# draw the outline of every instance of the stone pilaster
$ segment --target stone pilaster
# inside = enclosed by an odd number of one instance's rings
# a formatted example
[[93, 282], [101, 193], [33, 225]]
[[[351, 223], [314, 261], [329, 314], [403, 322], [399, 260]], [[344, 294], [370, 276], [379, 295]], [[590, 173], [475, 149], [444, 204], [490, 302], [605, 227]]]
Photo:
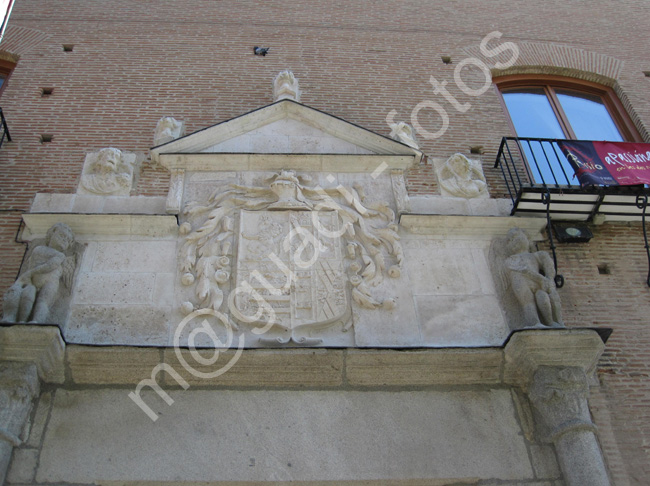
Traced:
[[567, 486], [610, 486], [610, 482], [601, 450], [596, 437], [596, 429], [591, 419], [588, 404], [588, 386], [586, 374], [581, 367], [540, 366], [535, 373], [528, 393], [535, 418], [537, 433], [542, 441], [555, 443], [558, 458]]

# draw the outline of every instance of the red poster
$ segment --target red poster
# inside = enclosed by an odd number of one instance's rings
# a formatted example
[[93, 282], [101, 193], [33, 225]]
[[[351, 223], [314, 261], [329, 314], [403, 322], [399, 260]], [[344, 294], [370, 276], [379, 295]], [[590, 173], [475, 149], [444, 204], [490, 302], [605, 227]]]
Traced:
[[650, 144], [637, 143], [615, 142], [559, 141], [558, 144], [572, 166], [582, 186], [593, 185], [629, 185], [650, 184]]

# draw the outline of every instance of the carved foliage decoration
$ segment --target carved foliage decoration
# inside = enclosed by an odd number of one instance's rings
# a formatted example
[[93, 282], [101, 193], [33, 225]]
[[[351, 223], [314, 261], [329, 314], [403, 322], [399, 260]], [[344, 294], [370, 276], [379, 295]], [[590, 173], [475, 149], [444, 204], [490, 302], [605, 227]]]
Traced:
[[[284, 171], [271, 177], [266, 187], [249, 187], [232, 184], [225, 190], [213, 194], [205, 204], [190, 202], [182, 212], [186, 220], [181, 226], [181, 232], [186, 237], [181, 247], [180, 264], [181, 278], [184, 285], [193, 286], [195, 298], [193, 302], [184, 302], [182, 310], [187, 313], [204, 308], [223, 310], [225, 289], [231, 280], [234, 239], [233, 227], [243, 214], [258, 212], [261, 216], [251, 219], [257, 222], [255, 230], [242, 232], [242, 241], [259, 246], [245, 251], [267, 250], [271, 260], [282, 270], [283, 262], [271, 255], [276, 239], [285, 245], [285, 251], [307, 251], [301, 258], [308, 259], [315, 254], [314, 262], [318, 261], [319, 252], [338, 252], [345, 261], [345, 277], [350, 284], [352, 300], [360, 306], [371, 309], [396, 307], [393, 299], [382, 300], [373, 294], [373, 289], [387, 277], [396, 278], [400, 277], [404, 257], [397, 230], [394, 212], [384, 203], [366, 205], [362, 187], [345, 187], [341, 185], [329, 188], [311, 187], [309, 177], [298, 176], [292, 171]], [[336, 264], [322, 263], [319, 271], [330, 274], [329, 281], [336, 282]], [[306, 239], [285, 237], [286, 229], [306, 236], [306, 227], [312, 228]], [[295, 292], [299, 284], [292, 281], [290, 289], [283, 292]], [[273, 216], [277, 210], [288, 213], [287, 217]]]

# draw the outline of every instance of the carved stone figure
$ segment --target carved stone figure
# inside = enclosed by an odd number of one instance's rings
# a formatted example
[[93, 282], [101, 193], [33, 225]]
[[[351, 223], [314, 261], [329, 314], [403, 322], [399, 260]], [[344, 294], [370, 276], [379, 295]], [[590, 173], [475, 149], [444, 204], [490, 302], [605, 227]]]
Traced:
[[298, 81], [291, 71], [286, 70], [279, 73], [274, 80], [273, 85], [273, 100], [278, 101], [284, 99], [290, 99], [299, 102], [301, 93], [299, 87]]
[[463, 155], [457, 153], [449, 158], [438, 170], [438, 178], [440, 185], [442, 194], [451, 196], [469, 198], [474, 198], [487, 195], [487, 186], [480, 161], [470, 160]]
[[390, 135], [392, 139], [396, 140], [409, 146], [416, 149], [419, 149], [419, 145], [417, 141], [415, 131], [412, 126], [404, 122], [398, 122], [396, 123], [391, 123], [390, 125], [391, 131]]
[[53, 304], [60, 298], [63, 291], [61, 284], [62, 282], [67, 290], [71, 288], [76, 266], [76, 255], [71, 250], [74, 243], [74, 235], [70, 227], [62, 223], [56, 223], [47, 232], [44, 244], [34, 247], [26, 262], [26, 269], [4, 295], [4, 307], [3, 322], [32, 322], [43, 323], [48, 322]]
[[553, 279], [555, 272], [553, 262], [549, 254], [543, 251], [531, 252], [529, 240], [524, 232], [518, 228], [513, 228], [508, 232], [507, 241], [507, 250], [510, 255], [504, 263], [511, 285], [511, 289], [523, 310], [524, 327], [544, 326], [553, 327], [563, 327], [560, 298]]
[[183, 134], [185, 126], [183, 121], [176, 120], [172, 117], [163, 117], [158, 122], [155, 129], [153, 144], [155, 146], [161, 145], [181, 137]]
[[4, 484], [5, 475], [10, 461], [13, 448], [20, 446], [23, 442], [23, 431], [31, 409], [32, 399], [39, 393], [39, 380], [35, 365], [23, 363], [0, 363], [0, 484]]
[[113, 148], [105, 148], [96, 153], [88, 154], [85, 161], [79, 187], [77, 193], [82, 194], [107, 195], [129, 195], [131, 190], [136, 162], [136, 155], [124, 153], [117, 149]]

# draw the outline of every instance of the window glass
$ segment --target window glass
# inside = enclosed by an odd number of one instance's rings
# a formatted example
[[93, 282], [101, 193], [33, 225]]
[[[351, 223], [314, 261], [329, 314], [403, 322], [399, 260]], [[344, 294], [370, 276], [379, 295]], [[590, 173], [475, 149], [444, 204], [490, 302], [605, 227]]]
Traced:
[[538, 90], [532, 90], [509, 92], [503, 93], [503, 97], [517, 134], [520, 137], [553, 138], [565, 138], [564, 134], [550, 103], [542, 88]]
[[601, 98], [596, 96], [579, 93], [557, 90], [557, 97], [575, 134], [577, 139], [592, 140], [623, 141], [623, 138], [617, 128]]
[[[542, 88], [523, 91], [510, 91], [502, 94], [518, 137], [564, 139], [565, 135], [545, 92]], [[553, 144], [546, 142], [528, 142], [522, 141], [520, 145], [528, 162], [530, 175], [535, 182], [542, 182], [562, 184], [570, 184], [570, 177], [574, 173], [569, 163], [561, 152], [558, 153]]]

